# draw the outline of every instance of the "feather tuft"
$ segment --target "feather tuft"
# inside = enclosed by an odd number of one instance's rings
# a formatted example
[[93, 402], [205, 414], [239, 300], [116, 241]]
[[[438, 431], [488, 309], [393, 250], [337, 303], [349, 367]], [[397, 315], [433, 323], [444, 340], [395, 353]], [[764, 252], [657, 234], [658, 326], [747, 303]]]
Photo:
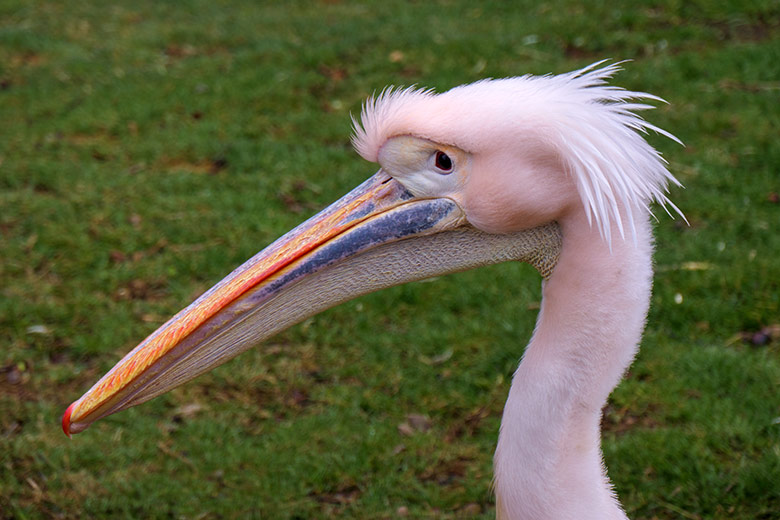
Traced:
[[352, 142], [358, 153], [367, 160], [376, 162], [380, 148], [389, 138], [400, 135], [412, 135], [455, 146], [473, 154], [488, 153], [498, 147], [515, 146], [526, 139], [544, 142], [556, 150], [576, 184], [591, 225], [597, 226], [603, 239], [611, 243], [611, 226], [613, 222], [623, 239], [626, 235], [620, 212], [621, 205], [626, 209], [629, 226], [633, 226], [632, 211], [646, 210], [652, 202], [660, 203], [669, 214], [684, 215], [667, 197], [669, 183], [680, 186], [679, 181], [669, 172], [661, 155], [642, 137], [651, 131], [682, 144], [674, 135], [644, 120], [636, 113], [652, 108], [646, 101], [666, 103], [662, 98], [643, 92], [634, 92], [606, 84], [623, 62], [606, 65], [601, 61], [579, 70], [559, 75], [533, 76], [483, 80], [454, 88], [441, 94], [415, 87], [385, 89], [377, 96], [370, 97], [363, 106], [359, 122], [353, 118], [354, 132]]

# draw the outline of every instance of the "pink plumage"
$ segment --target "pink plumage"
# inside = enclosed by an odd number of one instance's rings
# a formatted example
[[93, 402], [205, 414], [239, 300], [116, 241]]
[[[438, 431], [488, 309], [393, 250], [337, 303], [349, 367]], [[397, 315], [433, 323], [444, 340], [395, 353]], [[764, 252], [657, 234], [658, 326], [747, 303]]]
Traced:
[[385, 89], [379, 96], [369, 98], [364, 104], [359, 122], [354, 120], [353, 146], [363, 158], [376, 163], [380, 148], [390, 137], [411, 135], [458, 147], [474, 155], [486, 154], [527, 143], [536, 150], [540, 146], [555, 150], [563, 159], [568, 172], [575, 180], [583, 204], [605, 240], [611, 243], [611, 223], [615, 223], [621, 236], [625, 236], [623, 219], [618, 211], [621, 204], [627, 208], [629, 225], [634, 207], [647, 208], [653, 201], [669, 207], [676, 213], [683, 215], [666, 196], [668, 183], [680, 184], [669, 172], [663, 157], [639, 135], [650, 130], [679, 142], [676, 137], [639, 117], [635, 112], [654, 108], [637, 100], [664, 101], [659, 97], [641, 92], [634, 92], [606, 84], [606, 80], [620, 70], [619, 63], [597, 68], [604, 62], [598, 62], [580, 70], [560, 75], [526, 76], [501, 79], [488, 79], [456, 87], [439, 95], [428, 89]]

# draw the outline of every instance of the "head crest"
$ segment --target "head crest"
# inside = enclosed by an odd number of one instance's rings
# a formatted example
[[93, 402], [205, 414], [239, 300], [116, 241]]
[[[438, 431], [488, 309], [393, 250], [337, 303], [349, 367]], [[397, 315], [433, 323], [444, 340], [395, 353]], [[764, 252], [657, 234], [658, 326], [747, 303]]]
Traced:
[[626, 208], [628, 224], [633, 226], [633, 209], [649, 210], [649, 203], [656, 202], [682, 216], [681, 212], [666, 196], [668, 183], [681, 185], [667, 169], [663, 158], [642, 136], [650, 130], [678, 142], [673, 135], [645, 121], [636, 113], [654, 107], [637, 101], [648, 100], [663, 102], [661, 98], [645, 93], [628, 91], [605, 83], [620, 67], [614, 64], [598, 68], [605, 62], [598, 62], [580, 70], [555, 76], [527, 76], [495, 80], [485, 80], [457, 87], [440, 94], [412, 87], [404, 89], [386, 89], [378, 96], [369, 98], [364, 104], [359, 123], [353, 119], [354, 129], [353, 143], [360, 156], [375, 163], [380, 148], [389, 138], [400, 135], [412, 135], [459, 147], [471, 153], [486, 153], [498, 146], [513, 146], [531, 139], [540, 140], [558, 153], [576, 184], [590, 222], [596, 224], [605, 240], [611, 241], [611, 224], [615, 223], [621, 235], [625, 237], [620, 207]]

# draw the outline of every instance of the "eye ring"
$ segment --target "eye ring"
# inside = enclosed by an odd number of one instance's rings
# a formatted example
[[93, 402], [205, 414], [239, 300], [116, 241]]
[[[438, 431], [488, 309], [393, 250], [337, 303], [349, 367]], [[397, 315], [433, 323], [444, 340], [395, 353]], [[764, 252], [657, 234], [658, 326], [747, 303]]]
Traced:
[[439, 173], [446, 174], [450, 174], [453, 170], [453, 162], [451, 158], [443, 151], [437, 150], [434, 157], [434, 163], [435, 167], [439, 170]]

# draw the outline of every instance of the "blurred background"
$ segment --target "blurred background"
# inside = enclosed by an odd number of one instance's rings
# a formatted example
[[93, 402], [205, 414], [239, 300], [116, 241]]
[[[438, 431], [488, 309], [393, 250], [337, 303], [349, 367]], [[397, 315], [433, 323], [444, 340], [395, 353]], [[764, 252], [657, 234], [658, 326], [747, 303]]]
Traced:
[[256, 251], [376, 171], [350, 149], [351, 121], [366, 97], [388, 85], [417, 85], [442, 90], [482, 78], [566, 72], [602, 59], [629, 60], [613, 84], [655, 94], [668, 101], [644, 117], [681, 138], [685, 148], [659, 136], [648, 136], [686, 187], [670, 194], [691, 225], [658, 212], [655, 290], [641, 354], [603, 412], [604, 453], [615, 488], [632, 519], [780, 519], [780, 140], [780, 7], [776, 1], [540, 2], [236, 2], [224, 1], [50, 2], [2, 0], [0, 12], [0, 518], [493, 518], [491, 459], [510, 378], [533, 328], [540, 296], [538, 276], [530, 266], [506, 264], [375, 293], [319, 315], [166, 396], [99, 422], [71, 441], [61, 433], [60, 414], [137, 342]]

